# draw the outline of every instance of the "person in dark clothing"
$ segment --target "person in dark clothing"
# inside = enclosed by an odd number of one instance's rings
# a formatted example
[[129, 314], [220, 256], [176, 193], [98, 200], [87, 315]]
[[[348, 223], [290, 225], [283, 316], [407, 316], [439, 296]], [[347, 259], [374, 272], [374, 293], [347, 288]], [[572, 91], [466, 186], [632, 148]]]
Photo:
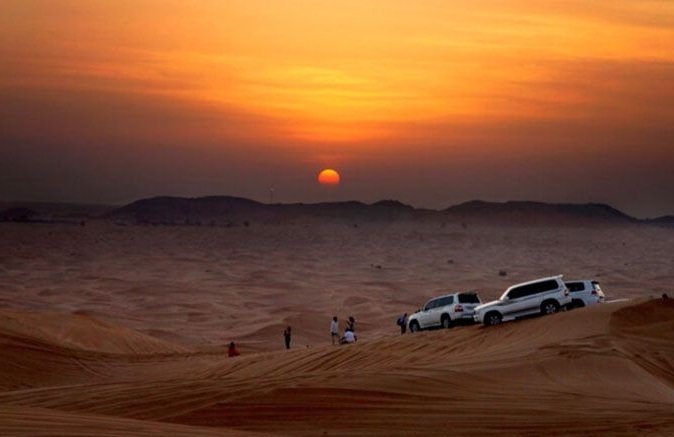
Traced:
[[286, 349], [290, 349], [291, 339], [291, 328], [289, 325], [284, 331], [283, 336], [284, 334], [285, 345]]
[[398, 322], [397, 322], [401, 330], [401, 335], [404, 334], [405, 334], [407, 326], [408, 321], [408, 317], [407, 313], [404, 313], [398, 320]]
[[347, 329], [349, 329], [353, 332], [355, 332], [355, 320], [353, 316], [349, 316], [348, 318], [347, 325]]

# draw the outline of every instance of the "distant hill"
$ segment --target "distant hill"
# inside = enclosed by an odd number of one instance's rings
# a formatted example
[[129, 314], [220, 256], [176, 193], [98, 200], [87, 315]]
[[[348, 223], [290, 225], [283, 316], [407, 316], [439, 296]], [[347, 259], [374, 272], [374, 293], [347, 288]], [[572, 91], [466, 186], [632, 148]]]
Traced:
[[479, 201], [472, 201], [449, 207], [444, 211], [445, 215], [465, 221], [476, 222], [499, 222], [513, 224], [583, 224], [587, 225], [596, 224], [628, 224], [640, 221], [608, 205], [599, 203], [577, 204], [563, 204], [522, 201], [511, 201], [502, 203]]
[[370, 205], [356, 201], [308, 204], [299, 203], [289, 204], [265, 204], [248, 199], [228, 196], [211, 196], [198, 198], [164, 197], [156, 197], [137, 201], [109, 213], [105, 217], [117, 220], [146, 224], [220, 225], [235, 226], [241, 225], [246, 226], [252, 222], [276, 223], [316, 218], [342, 220], [389, 220], [412, 216], [416, 209], [396, 201], [381, 201]]
[[41, 222], [45, 223], [56, 222], [60, 223], [67, 222], [79, 222], [83, 220], [99, 217], [104, 214], [115, 209], [113, 206], [85, 204], [59, 203], [37, 202], [18, 202], [0, 202], [0, 221], [31, 222]]
[[669, 226], [674, 227], [674, 216], [668, 215], [669, 216], [664, 216], [652, 219], [649, 219], [643, 220], [644, 223], [661, 226]]
[[225, 222], [264, 215], [272, 206], [267, 207], [263, 204], [249, 199], [225, 196], [211, 196], [198, 198], [164, 197], [157, 197], [139, 200], [109, 213], [106, 217], [125, 220], [131, 220], [137, 223], [154, 224], [195, 224], [199, 225], [208, 224], [221, 224]]
[[141, 224], [247, 226], [254, 223], [295, 223], [316, 219], [354, 224], [372, 222], [411, 220], [415, 221], [470, 224], [523, 225], [591, 226], [596, 225], [625, 225], [642, 223], [657, 224], [671, 224], [671, 216], [653, 220], [639, 220], [605, 204], [594, 203], [582, 204], [560, 204], [524, 201], [513, 201], [501, 203], [480, 201], [471, 201], [440, 210], [417, 209], [395, 200], [385, 200], [370, 204], [355, 201], [305, 204], [301, 203], [283, 204], [266, 204], [244, 198], [227, 196], [211, 196], [196, 198], [170, 197], [157, 197], [140, 200], [112, 211], [104, 216], [118, 222]]

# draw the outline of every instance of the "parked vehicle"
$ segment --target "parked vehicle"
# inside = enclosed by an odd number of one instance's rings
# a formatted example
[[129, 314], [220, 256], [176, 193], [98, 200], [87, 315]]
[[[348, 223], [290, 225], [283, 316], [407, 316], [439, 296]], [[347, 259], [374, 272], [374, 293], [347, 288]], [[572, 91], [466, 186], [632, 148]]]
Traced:
[[408, 326], [411, 332], [415, 332], [423, 329], [427, 329], [435, 327], [449, 328], [458, 323], [473, 323], [473, 310], [481, 303], [478, 295], [474, 292], [456, 292], [429, 300], [420, 310], [409, 316]]
[[605, 300], [605, 296], [600, 286], [598, 281], [592, 280], [580, 280], [576, 281], [571, 281], [565, 282], [565, 284], [569, 290], [572, 300], [568, 307], [570, 309], [583, 307], [599, 303], [603, 303]]
[[474, 320], [488, 326], [534, 314], [553, 314], [570, 304], [572, 300], [568, 289], [562, 280], [562, 275], [538, 279], [509, 287], [499, 299], [479, 306], [474, 309]]

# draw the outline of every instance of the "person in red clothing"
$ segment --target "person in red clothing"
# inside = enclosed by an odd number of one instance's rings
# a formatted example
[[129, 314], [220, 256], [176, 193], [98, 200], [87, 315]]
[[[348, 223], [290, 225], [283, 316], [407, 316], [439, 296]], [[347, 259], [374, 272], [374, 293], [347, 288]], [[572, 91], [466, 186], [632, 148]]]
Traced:
[[240, 355], [240, 354], [236, 347], [234, 342], [232, 341], [229, 346], [228, 351], [228, 357], [235, 357]]

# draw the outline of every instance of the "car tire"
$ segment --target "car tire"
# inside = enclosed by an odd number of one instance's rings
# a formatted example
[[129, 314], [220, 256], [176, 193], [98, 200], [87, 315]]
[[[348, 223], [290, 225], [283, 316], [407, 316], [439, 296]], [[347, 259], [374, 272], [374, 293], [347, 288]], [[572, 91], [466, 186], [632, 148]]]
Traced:
[[409, 328], [410, 332], [413, 333], [418, 332], [420, 329], [419, 323], [416, 321], [412, 321], [411, 323], [410, 321]]
[[544, 315], [548, 315], [553, 314], [558, 312], [560, 308], [560, 305], [554, 300], [545, 300], [541, 305], [541, 313]]
[[491, 326], [499, 324], [502, 322], [502, 316], [499, 312], [495, 311], [494, 311], [487, 313], [484, 317], [484, 325], [487, 326]]
[[445, 329], [448, 329], [452, 327], [452, 321], [449, 315], [447, 314], [443, 314], [441, 318], [441, 327]]

